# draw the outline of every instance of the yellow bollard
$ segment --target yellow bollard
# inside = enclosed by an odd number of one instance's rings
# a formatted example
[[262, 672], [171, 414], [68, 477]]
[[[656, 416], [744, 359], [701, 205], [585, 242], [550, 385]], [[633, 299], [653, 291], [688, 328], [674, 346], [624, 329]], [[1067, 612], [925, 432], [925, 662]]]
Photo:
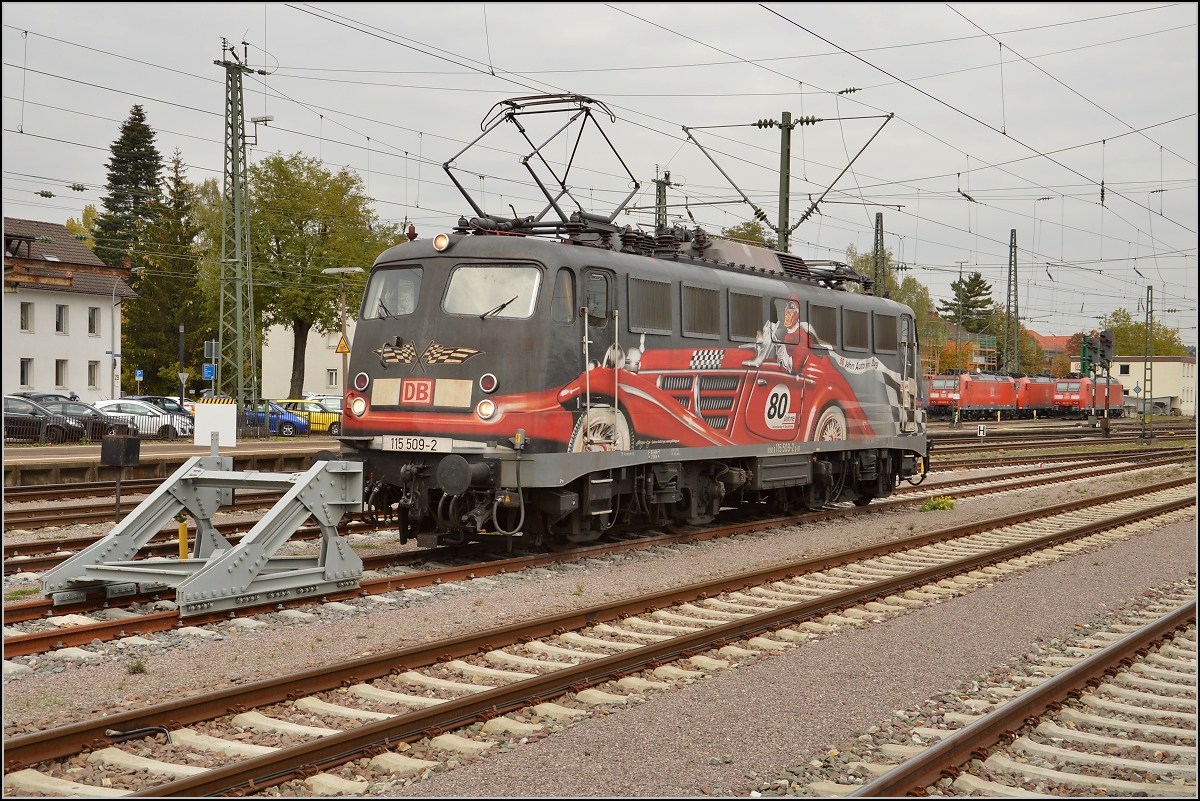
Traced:
[[186, 518], [178, 520], [179, 558], [185, 561], [188, 557], [188, 538]]

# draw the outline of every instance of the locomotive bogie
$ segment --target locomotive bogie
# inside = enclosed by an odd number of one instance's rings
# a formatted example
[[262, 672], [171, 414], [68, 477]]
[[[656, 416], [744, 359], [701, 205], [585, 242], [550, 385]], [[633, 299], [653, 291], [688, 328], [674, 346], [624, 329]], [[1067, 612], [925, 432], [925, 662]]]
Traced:
[[342, 434], [343, 457], [365, 461], [367, 514], [391, 522], [421, 546], [519, 534], [542, 541], [588, 542], [620, 522], [699, 523], [742, 504], [767, 504], [784, 509], [814, 508], [839, 499], [863, 503], [889, 494], [900, 479], [918, 474], [927, 452], [919, 353], [911, 309], [888, 300], [836, 289], [834, 281], [794, 272], [770, 251], [755, 248], [754, 259], [779, 269], [743, 268], [677, 249], [667, 258], [516, 236], [449, 236], [437, 248], [418, 240], [382, 253], [370, 274], [354, 342]]

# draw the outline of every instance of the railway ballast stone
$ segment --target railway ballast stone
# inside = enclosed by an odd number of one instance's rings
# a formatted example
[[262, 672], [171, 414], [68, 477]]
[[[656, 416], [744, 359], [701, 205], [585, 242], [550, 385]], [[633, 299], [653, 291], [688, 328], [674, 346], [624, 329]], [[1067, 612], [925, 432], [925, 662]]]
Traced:
[[387, 752], [374, 757], [368, 765], [373, 769], [379, 771], [385, 771], [398, 776], [405, 776], [414, 774], [423, 769], [435, 767], [437, 762], [413, 758], [391, 752]]
[[365, 793], [369, 785], [368, 781], [353, 781], [344, 779], [328, 773], [319, 773], [305, 780], [305, 785], [317, 795], [339, 795], [344, 794], [361, 795]]

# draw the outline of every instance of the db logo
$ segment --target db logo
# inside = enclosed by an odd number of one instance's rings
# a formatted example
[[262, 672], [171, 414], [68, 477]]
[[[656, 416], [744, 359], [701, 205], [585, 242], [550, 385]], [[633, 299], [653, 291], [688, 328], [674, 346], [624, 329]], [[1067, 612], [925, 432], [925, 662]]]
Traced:
[[401, 396], [401, 403], [415, 405], [432, 405], [434, 381], [433, 379], [404, 379], [402, 383]]

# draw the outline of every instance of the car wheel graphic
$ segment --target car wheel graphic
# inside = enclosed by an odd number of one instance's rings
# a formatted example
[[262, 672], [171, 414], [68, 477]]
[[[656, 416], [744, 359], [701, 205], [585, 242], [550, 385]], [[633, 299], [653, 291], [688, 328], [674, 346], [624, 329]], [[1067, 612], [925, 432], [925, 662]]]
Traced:
[[847, 432], [847, 422], [844, 412], [834, 403], [825, 408], [819, 416], [815, 425], [812, 437], [812, 441], [839, 441], [848, 439]]

